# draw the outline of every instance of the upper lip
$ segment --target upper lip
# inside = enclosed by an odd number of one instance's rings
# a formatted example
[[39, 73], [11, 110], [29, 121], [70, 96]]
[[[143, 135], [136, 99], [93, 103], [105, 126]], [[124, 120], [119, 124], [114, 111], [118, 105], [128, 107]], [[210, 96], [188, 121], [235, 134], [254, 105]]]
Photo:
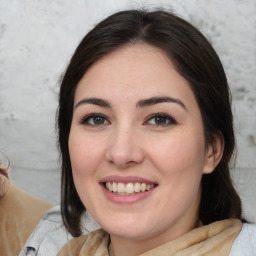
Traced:
[[150, 180], [140, 177], [134, 176], [109, 176], [102, 178], [100, 181], [100, 183], [112, 182], [121, 183], [139, 183], [154, 184], [158, 184], [154, 181]]

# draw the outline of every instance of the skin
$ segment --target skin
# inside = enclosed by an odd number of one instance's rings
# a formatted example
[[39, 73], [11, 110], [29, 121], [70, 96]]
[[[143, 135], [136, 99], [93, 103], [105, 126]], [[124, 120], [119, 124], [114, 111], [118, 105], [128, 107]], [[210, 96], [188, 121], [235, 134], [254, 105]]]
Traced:
[[9, 181], [8, 177], [9, 161], [7, 157], [2, 153], [0, 151], [0, 198], [4, 196], [8, 191], [10, 184], [10, 179]]
[[7, 193], [10, 186], [10, 181], [7, 177], [6, 174], [7, 176], [7, 170], [5, 169], [1, 169], [0, 167], [0, 198], [4, 196]]
[[[201, 190], [200, 186], [202, 174], [211, 173], [221, 158], [224, 144], [217, 137], [216, 148], [206, 147], [204, 138], [203, 125], [199, 107], [187, 81], [177, 72], [172, 64], [161, 50], [144, 44], [136, 44], [123, 47], [112, 52], [94, 64], [85, 74], [78, 84], [75, 95], [73, 117], [69, 140], [69, 149], [75, 186], [82, 201], [88, 211], [97, 222], [110, 234], [114, 255], [137, 255], [174, 239], [196, 227], [198, 223], [198, 212]], [[110, 176], [121, 177], [137, 177], [147, 179], [157, 185], [146, 198], [130, 203], [117, 203], [110, 200], [106, 197], [101, 181]], [[144, 104], [140, 103], [153, 97], [168, 97], [175, 100]], [[88, 118], [91, 113], [101, 114], [98, 119]], [[90, 101], [91, 98], [101, 99], [101, 104]], [[169, 117], [159, 117], [158, 113], [163, 113]]]

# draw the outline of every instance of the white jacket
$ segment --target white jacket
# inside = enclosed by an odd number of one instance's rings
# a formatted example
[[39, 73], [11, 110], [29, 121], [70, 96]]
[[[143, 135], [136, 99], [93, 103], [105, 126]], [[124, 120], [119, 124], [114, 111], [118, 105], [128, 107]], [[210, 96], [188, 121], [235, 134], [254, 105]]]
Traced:
[[230, 256], [256, 256], [256, 224], [243, 224], [241, 232], [239, 234], [235, 240], [232, 247], [230, 254]]

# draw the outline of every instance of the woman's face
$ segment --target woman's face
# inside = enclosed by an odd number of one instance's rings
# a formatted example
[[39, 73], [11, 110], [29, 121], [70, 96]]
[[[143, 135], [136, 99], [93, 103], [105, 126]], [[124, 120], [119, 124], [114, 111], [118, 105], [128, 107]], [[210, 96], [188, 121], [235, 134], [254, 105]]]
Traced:
[[78, 84], [75, 95], [73, 117], [69, 139], [69, 149], [75, 186], [83, 204], [95, 220], [108, 232], [114, 237], [142, 240], [153, 238], [163, 242], [173, 239], [193, 228], [198, 219], [198, 211], [200, 199], [200, 183], [202, 174], [211, 172], [213, 168], [212, 154], [206, 150], [202, 119], [198, 105], [187, 81], [177, 72], [172, 64], [161, 50], [144, 44], [137, 44], [116, 50], [95, 63], [85, 74]]

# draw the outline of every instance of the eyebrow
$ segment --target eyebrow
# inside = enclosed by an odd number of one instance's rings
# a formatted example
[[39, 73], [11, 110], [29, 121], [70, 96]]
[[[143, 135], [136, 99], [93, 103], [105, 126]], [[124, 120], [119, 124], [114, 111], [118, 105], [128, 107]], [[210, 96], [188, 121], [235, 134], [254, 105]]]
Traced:
[[74, 108], [76, 108], [84, 104], [90, 104], [106, 108], [111, 108], [111, 103], [106, 100], [105, 100], [98, 98], [85, 98], [83, 99], [76, 104]]
[[187, 109], [185, 105], [181, 100], [171, 97], [167, 97], [163, 96], [165, 97], [154, 97], [146, 99], [143, 99], [139, 101], [136, 105], [136, 107], [143, 107], [150, 106], [161, 103], [175, 103], [181, 106], [183, 109], [187, 110]]
[[[143, 99], [137, 102], [136, 107], [137, 107], [141, 108], [158, 104], [163, 103], [175, 103], [179, 105], [184, 109], [187, 110], [186, 106], [185, 105], [181, 100], [171, 97], [150, 97], [152, 98], [144, 99]], [[106, 100], [99, 98], [84, 98], [77, 103], [74, 108], [76, 108], [84, 104], [90, 104], [106, 108], [111, 108], [112, 106], [110, 102]]]

